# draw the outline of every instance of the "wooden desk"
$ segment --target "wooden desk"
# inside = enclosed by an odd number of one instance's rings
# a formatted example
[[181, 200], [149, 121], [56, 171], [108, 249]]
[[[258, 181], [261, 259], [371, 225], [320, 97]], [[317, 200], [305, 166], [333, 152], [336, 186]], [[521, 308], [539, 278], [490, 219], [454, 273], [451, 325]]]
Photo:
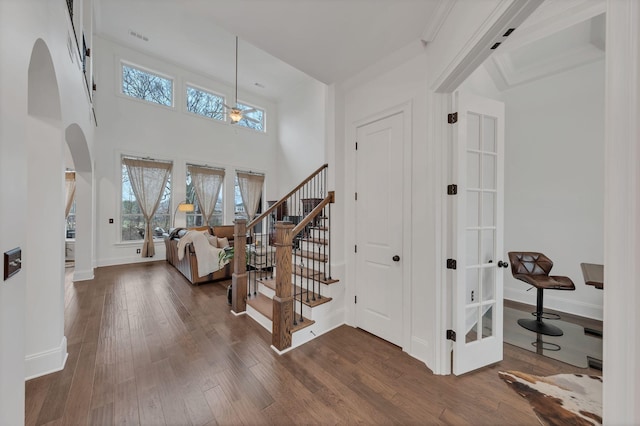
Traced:
[[598, 289], [604, 289], [604, 265], [598, 264], [585, 263], [581, 263], [582, 272], [586, 285], [591, 285]]
[[[586, 286], [587, 285], [593, 286], [597, 289], [604, 289], [604, 265], [587, 263], [581, 263], [581, 267]], [[602, 370], [602, 361], [598, 359], [587, 356], [589, 367]], [[585, 333], [597, 336], [602, 337], [602, 331], [586, 327], [584, 329]]]

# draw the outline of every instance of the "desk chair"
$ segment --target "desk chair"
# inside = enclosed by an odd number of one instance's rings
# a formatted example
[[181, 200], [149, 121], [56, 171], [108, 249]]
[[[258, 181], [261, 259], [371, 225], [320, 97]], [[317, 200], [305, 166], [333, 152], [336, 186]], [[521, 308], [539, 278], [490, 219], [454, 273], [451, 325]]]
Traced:
[[543, 312], [543, 295], [545, 289], [564, 290], [575, 290], [575, 286], [570, 278], [563, 276], [548, 276], [554, 264], [548, 257], [541, 253], [535, 252], [508, 252], [513, 277], [529, 284], [537, 289], [537, 296], [536, 311], [532, 314], [536, 319], [519, 319], [518, 324], [528, 330], [541, 334], [553, 336], [559, 336], [563, 335], [563, 331], [559, 327], [543, 322], [543, 319], [559, 319], [559, 316], [552, 317], [551, 315], [556, 315]]

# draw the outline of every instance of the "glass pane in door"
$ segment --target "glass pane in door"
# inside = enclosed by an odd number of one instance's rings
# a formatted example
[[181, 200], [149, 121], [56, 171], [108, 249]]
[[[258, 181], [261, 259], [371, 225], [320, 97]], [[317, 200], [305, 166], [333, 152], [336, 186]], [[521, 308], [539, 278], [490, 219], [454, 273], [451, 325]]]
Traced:
[[494, 320], [494, 316], [495, 310], [493, 304], [483, 306], [484, 313], [482, 317], [482, 338], [484, 338], [492, 336], [494, 331], [493, 328]]
[[478, 318], [479, 308], [477, 307], [466, 308], [466, 313], [467, 331], [465, 335], [465, 342], [470, 343], [478, 340], [480, 336], [477, 329], [478, 323]]

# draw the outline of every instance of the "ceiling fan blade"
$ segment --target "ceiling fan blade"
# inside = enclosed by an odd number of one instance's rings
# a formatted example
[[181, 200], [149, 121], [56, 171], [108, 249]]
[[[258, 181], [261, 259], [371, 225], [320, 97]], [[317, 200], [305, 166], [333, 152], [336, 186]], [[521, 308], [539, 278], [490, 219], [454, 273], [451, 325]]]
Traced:
[[243, 114], [256, 112], [258, 110], [255, 108], [251, 108], [249, 109], [244, 109], [242, 110]]
[[245, 116], [243, 116], [243, 120], [244, 119], [248, 121], [250, 121], [254, 123], [259, 124], [260, 122], [260, 121], [255, 119], [251, 117]]
[[231, 110], [233, 108], [223, 103], [223, 106], [227, 109]]

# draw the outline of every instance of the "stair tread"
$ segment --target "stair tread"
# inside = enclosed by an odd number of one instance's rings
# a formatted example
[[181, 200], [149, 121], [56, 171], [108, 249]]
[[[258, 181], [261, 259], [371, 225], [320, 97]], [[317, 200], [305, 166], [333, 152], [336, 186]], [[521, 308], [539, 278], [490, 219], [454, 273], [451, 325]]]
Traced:
[[303, 242], [304, 242], [322, 245], [328, 245], [328, 241], [327, 239], [319, 238], [304, 238], [300, 240]]
[[[326, 285], [333, 284], [339, 282], [339, 280], [330, 278], [321, 278], [322, 273], [308, 268], [303, 268], [302, 273], [296, 272], [301, 269], [297, 268], [294, 274], [303, 278], [308, 278]], [[259, 278], [258, 281], [262, 283], [269, 288], [275, 291], [275, 274], [272, 278]]]
[[[314, 307], [326, 303], [332, 300], [332, 298], [323, 295], [321, 299], [317, 292], [316, 293], [310, 290], [309, 291], [309, 299], [308, 303], [305, 296], [302, 301], [306, 306]], [[275, 291], [276, 283], [275, 278], [264, 278], [259, 280], [260, 283], [274, 291]], [[296, 285], [294, 291], [295, 299], [299, 301], [300, 299], [300, 293], [306, 296], [305, 290], [300, 287]]]
[[[273, 321], [273, 301], [268, 297], [260, 293], [257, 294], [257, 295], [247, 299], [247, 304], [253, 308], [271, 321]], [[297, 324], [292, 324], [292, 333], [312, 325], [316, 322], [304, 317], [302, 321], [299, 320], [299, 316], [296, 316]]]
[[261, 293], [258, 294], [247, 299], [247, 304], [252, 307], [263, 315], [270, 320], [274, 319], [273, 318], [273, 300]]
[[327, 256], [311, 251], [304, 250], [300, 250], [295, 253], [298, 256], [309, 259], [322, 262], [327, 262]]
[[318, 294], [310, 290], [309, 289], [308, 302], [307, 299], [307, 294], [305, 289], [303, 289], [299, 286], [295, 286], [294, 293], [295, 294], [294, 298], [299, 302], [302, 296], [302, 303], [308, 306], [313, 307], [321, 305], [330, 302], [332, 298], [324, 296], [320, 297]]
[[300, 330], [310, 326], [314, 324], [316, 322], [313, 320], [311, 320], [303, 317], [303, 321], [301, 323], [298, 319], [297, 324], [292, 324], [292, 333], [296, 332]]

